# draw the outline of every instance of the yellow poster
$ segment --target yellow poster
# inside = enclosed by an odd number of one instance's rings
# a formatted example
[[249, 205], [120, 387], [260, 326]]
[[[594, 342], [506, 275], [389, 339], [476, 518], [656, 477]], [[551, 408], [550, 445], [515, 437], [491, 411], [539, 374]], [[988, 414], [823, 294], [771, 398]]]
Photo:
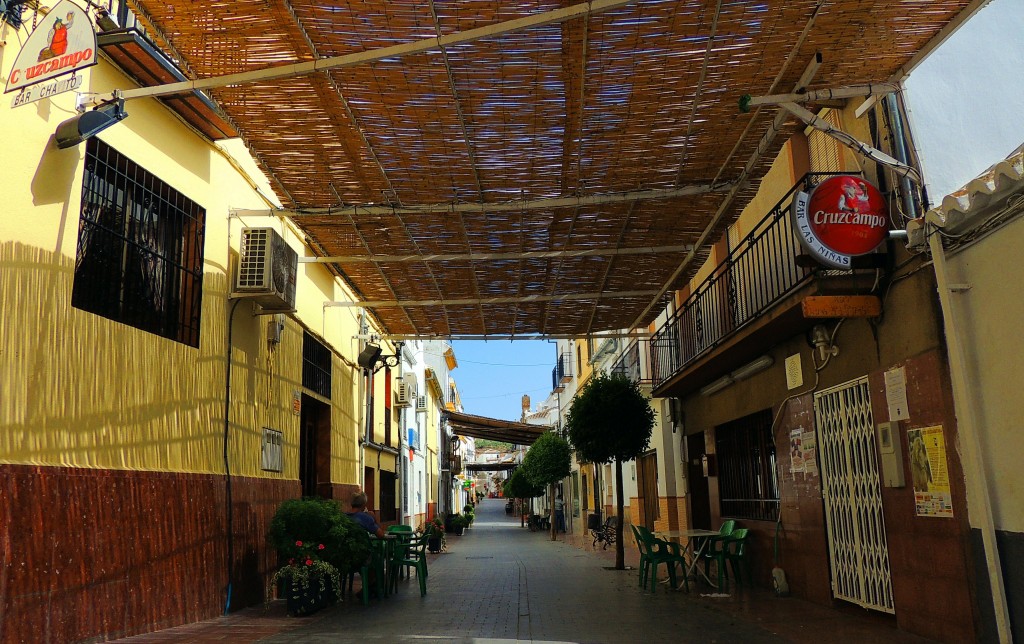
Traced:
[[953, 517], [945, 446], [942, 425], [908, 430], [911, 477], [915, 496], [916, 514], [920, 516], [943, 517]]

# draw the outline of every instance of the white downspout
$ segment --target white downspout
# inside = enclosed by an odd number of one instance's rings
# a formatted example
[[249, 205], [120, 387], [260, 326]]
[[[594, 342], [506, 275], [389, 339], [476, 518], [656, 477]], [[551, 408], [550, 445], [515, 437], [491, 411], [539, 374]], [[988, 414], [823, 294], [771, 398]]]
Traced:
[[955, 406], [960, 446], [964, 456], [962, 464], [966, 481], [969, 519], [977, 519], [982, 536], [999, 642], [1008, 643], [1013, 641], [1009, 619], [1009, 613], [996, 536], [990, 496], [977, 428], [977, 423], [970, 383], [967, 378], [966, 353], [960, 339], [959, 328], [951, 299], [951, 292], [946, 261], [936, 219], [930, 212], [926, 217], [927, 231], [937, 285], [950, 364], [951, 381]]

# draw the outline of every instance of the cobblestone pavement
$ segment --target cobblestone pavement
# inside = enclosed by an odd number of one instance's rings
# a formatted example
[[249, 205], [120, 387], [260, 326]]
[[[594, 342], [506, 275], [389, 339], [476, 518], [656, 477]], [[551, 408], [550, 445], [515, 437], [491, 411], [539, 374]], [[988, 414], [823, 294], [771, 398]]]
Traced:
[[365, 607], [355, 597], [309, 618], [284, 618], [279, 604], [267, 615], [259, 608], [203, 623], [131, 638], [133, 644], [164, 642], [262, 641], [275, 643], [428, 642], [488, 643], [525, 641], [591, 643], [646, 642], [884, 642], [888, 644], [926, 642], [894, 629], [890, 618], [875, 618], [862, 611], [847, 613], [795, 599], [780, 599], [763, 590], [746, 590], [727, 598], [708, 596], [709, 590], [697, 585], [690, 594], [671, 590], [662, 583], [655, 594], [638, 588], [636, 570], [614, 571], [612, 550], [593, 552], [521, 528], [518, 519], [505, 515], [502, 500], [485, 500], [478, 509], [476, 524], [461, 537], [448, 536], [449, 550], [430, 560], [427, 596], [420, 598], [416, 579], [401, 581], [398, 593], [382, 601], [374, 599]]

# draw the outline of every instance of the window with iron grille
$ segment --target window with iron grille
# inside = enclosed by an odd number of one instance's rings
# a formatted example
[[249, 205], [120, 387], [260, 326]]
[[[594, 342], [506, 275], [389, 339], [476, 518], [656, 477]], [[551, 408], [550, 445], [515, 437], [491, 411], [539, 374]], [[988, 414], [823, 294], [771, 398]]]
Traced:
[[80, 221], [71, 303], [73, 307], [194, 347], [199, 344], [205, 226], [204, 209], [99, 139], [93, 138], [87, 141]]
[[717, 427], [715, 431], [721, 516], [757, 520], [776, 520], [779, 508], [779, 499], [774, 438], [771, 431], [772, 419], [771, 410], [764, 410]]
[[332, 360], [331, 352], [327, 347], [308, 332], [304, 332], [303, 341], [303, 364], [302, 383], [304, 387], [326, 398], [331, 399], [331, 368]]

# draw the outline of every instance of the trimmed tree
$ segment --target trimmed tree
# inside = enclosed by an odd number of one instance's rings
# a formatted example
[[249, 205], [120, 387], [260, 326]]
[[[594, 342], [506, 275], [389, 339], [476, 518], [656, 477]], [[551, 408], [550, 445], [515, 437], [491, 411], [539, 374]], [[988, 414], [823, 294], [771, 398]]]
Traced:
[[[541, 487], [533, 485], [524, 473], [522, 465], [512, 472], [511, 476], [504, 482], [503, 489], [503, 495], [508, 498], [526, 500], [538, 496], [544, 492]], [[520, 514], [522, 526], [522, 514]]]
[[638, 384], [621, 375], [596, 374], [573, 398], [565, 421], [569, 440], [582, 460], [602, 464], [614, 461], [616, 480], [616, 507], [619, 520], [619, 537], [616, 541], [616, 569], [624, 569], [623, 523], [622, 519], [624, 510], [622, 462], [638, 458], [648, 447], [655, 420], [654, 412]]
[[549, 431], [542, 434], [529, 449], [523, 461], [522, 470], [531, 483], [542, 488], [546, 485], [548, 489], [551, 532], [551, 540], [557, 540], [557, 526], [555, 520], [554, 497], [555, 483], [570, 475], [571, 469], [571, 447], [567, 441], [554, 432]]

